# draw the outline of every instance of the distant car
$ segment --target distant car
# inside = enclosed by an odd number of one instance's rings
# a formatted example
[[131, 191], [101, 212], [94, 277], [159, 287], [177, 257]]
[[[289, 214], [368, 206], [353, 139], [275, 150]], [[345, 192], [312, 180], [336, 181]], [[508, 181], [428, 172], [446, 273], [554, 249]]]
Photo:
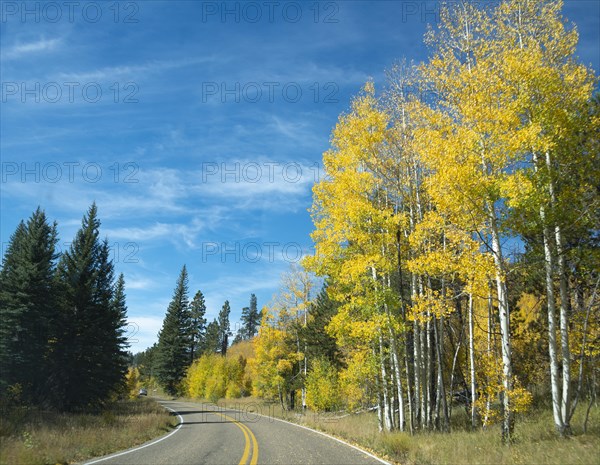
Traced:
[[147, 396], [147, 390], [145, 388], [141, 388], [139, 391], [139, 396]]

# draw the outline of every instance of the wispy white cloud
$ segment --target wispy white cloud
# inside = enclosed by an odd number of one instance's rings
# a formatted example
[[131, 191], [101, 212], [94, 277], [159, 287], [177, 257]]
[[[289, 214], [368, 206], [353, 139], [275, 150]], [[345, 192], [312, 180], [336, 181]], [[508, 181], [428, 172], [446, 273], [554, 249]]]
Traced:
[[44, 52], [50, 52], [58, 49], [62, 42], [62, 38], [47, 39], [43, 38], [36, 41], [31, 42], [17, 43], [7, 47], [1, 52], [0, 56], [2, 60], [10, 60], [19, 59], [29, 55]]
[[[232, 329], [236, 329], [236, 322], [240, 319], [242, 307], [249, 305], [250, 294], [253, 293], [257, 294], [278, 288], [281, 268], [269, 266], [271, 267], [265, 267], [260, 271], [249, 274], [240, 274], [238, 273], [226, 276], [221, 276], [212, 280], [205, 280], [200, 283], [190, 282], [190, 289], [201, 289], [205, 297], [207, 311], [206, 316], [207, 320], [211, 321], [218, 316], [223, 304], [227, 300], [230, 302], [231, 312], [230, 318]], [[267, 303], [263, 301], [259, 301], [259, 308]], [[235, 286], [231, 285], [235, 282]]]
[[187, 248], [193, 249], [198, 247], [197, 240], [198, 235], [206, 228], [206, 222], [197, 217], [192, 217], [190, 222], [186, 224], [176, 223], [156, 223], [147, 227], [132, 227], [105, 229], [104, 232], [112, 239], [121, 239], [136, 242], [150, 242], [159, 240], [166, 241], [178, 246], [183, 244]]
[[125, 239], [133, 241], [147, 240], [151, 240], [164, 237], [168, 235], [172, 234], [173, 225], [166, 223], [156, 223], [148, 227], [132, 227], [116, 228], [105, 230], [106, 234], [113, 239]]
[[209, 63], [214, 62], [220, 58], [212, 56], [181, 59], [182, 60], [155, 60], [146, 62], [142, 64], [119, 66], [111, 66], [94, 69], [87, 71], [83, 71], [63, 72], [58, 74], [57, 78], [79, 82], [82, 81], [102, 81], [110, 79], [119, 79], [137, 77], [141, 76], [145, 78], [149, 75], [184, 67]]
[[[112, 172], [103, 169], [103, 180], [97, 183], [86, 182], [78, 175], [71, 183], [66, 172], [57, 183], [48, 182], [42, 176], [38, 182], [22, 182], [20, 175], [13, 175], [3, 186], [3, 196], [14, 202], [31, 204], [33, 208], [40, 203], [49, 208], [60, 208], [63, 212], [60, 226], [73, 230], [79, 226], [81, 218], [93, 201], [97, 203], [103, 224], [102, 233], [111, 240], [136, 242], [142, 245], [168, 243], [182, 250], [197, 249], [200, 245], [200, 237], [219, 230], [226, 223], [230, 233], [241, 227], [247, 232], [253, 228], [240, 224], [239, 219], [250, 212], [267, 209], [275, 210], [278, 214], [306, 209], [310, 202], [311, 187], [319, 175], [317, 167], [306, 162], [276, 162], [265, 159], [241, 159], [233, 161], [206, 164], [204, 171], [167, 168], [142, 169], [131, 178], [131, 183], [113, 183]], [[226, 175], [225, 171], [234, 169], [234, 176]]]
[[142, 290], [149, 289], [156, 285], [154, 281], [148, 278], [142, 277], [130, 277], [126, 283], [127, 290], [128, 289]]
[[302, 141], [306, 140], [305, 135], [305, 129], [308, 125], [307, 123], [295, 121], [297, 122], [286, 121], [276, 116], [273, 116], [270, 126], [272, 128], [286, 137], [292, 140], [298, 141]]

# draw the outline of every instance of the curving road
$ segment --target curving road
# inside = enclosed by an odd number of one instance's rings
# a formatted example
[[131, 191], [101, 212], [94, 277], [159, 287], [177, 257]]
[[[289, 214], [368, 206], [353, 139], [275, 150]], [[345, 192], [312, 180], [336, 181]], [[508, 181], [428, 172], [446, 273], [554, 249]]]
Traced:
[[120, 465], [193, 465], [204, 464], [215, 465], [228, 464], [251, 465], [262, 464], [301, 465], [315, 464], [366, 465], [385, 464], [388, 463], [345, 443], [312, 430], [267, 416], [259, 416], [250, 409], [240, 411], [220, 408], [212, 404], [200, 404], [175, 401], [159, 401], [163, 406], [174, 412], [178, 417], [180, 422], [174, 431], [163, 437], [140, 446], [101, 458], [90, 460], [85, 464]]

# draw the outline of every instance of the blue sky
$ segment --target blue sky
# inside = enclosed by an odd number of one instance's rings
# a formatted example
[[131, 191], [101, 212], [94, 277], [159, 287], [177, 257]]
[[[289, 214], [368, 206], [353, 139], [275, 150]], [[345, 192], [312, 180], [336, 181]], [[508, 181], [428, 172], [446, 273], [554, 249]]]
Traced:
[[[96, 200], [102, 224], [101, 231], [113, 246], [116, 271], [125, 273], [133, 352], [149, 347], [155, 340], [182, 264], [188, 265], [191, 295], [201, 289], [206, 298], [208, 319], [216, 317], [225, 299], [231, 302], [233, 328], [253, 292], [262, 307], [278, 289], [280, 275], [311, 250], [310, 231], [311, 186], [321, 174], [321, 155], [328, 147], [330, 133], [338, 117], [369, 77], [382, 85], [385, 71], [398, 59], [423, 60], [427, 51], [422, 42], [427, 22], [434, 22], [437, 3], [412, 1], [264, 2], [137, 1], [61, 3], [63, 2], [0, 2], [0, 78], [2, 86], [0, 122], [1, 185], [1, 237], [2, 251], [19, 221], [41, 204], [50, 218], [58, 221], [62, 248], [72, 239], [88, 206]], [[565, 15], [577, 24], [580, 35], [579, 55], [582, 61], [600, 70], [600, 3], [595, 0], [566, 0]]]

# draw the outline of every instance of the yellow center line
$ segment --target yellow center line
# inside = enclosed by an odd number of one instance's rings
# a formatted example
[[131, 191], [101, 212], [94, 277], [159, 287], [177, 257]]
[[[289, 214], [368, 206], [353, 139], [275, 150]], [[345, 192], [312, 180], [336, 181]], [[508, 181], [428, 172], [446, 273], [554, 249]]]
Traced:
[[255, 436], [248, 426], [244, 425], [243, 425], [248, 431], [252, 440], [253, 446], [253, 452], [252, 457], [250, 463], [250, 465], [257, 465], [258, 459], [258, 444]]
[[244, 435], [245, 439], [245, 446], [243, 454], [241, 459], [238, 465], [246, 465], [251, 447], [252, 444], [252, 456], [250, 461], [250, 465], [256, 465], [258, 461], [258, 444], [255, 436], [249, 427], [229, 416], [218, 412], [213, 412], [230, 421], [240, 428]]

